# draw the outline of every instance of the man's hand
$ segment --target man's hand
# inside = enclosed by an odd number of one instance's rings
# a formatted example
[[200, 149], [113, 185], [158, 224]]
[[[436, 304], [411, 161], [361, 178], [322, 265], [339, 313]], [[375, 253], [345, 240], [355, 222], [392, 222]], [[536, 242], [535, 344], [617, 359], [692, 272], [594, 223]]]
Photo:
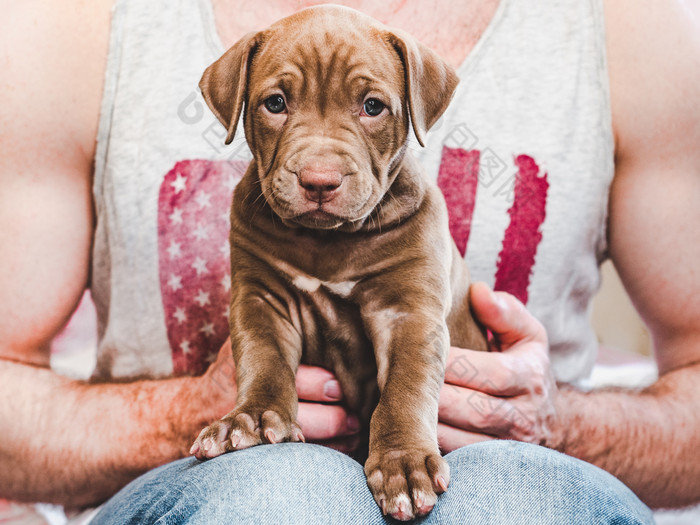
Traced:
[[480, 352], [452, 347], [448, 358], [445, 381], [440, 396], [438, 433], [441, 449], [445, 453], [471, 443], [497, 438], [513, 439], [556, 447], [554, 431], [556, 416], [555, 403], [558, 393], [550, 365], [546, 332], [543, 327], [516, 298], [506, 292], [493, 292], [485, 283], [475, 283], [471, 288], [472, 309], [477, 318], [493, 335], [492, 352]]
[[[359, 445], [359, 423], [357, 417], [348, 413], [346, 409], [339, 404], [343, 397], [339, 383], [331, 372], [323, 368], [304, 365], [300, 365], [296, 378], [296, 384], [299, 401], [298, 420], [307, 441], [322, 444], [349, 454]], [[233, 408], [236, 400], [235, 368], [229, 339], [222, 347], [216, 360], [202, 377], [202, 380], [208, 382], [210, 388], [218, 390], [218, 395], [226, 395], [230, 402], [222, 416]]]

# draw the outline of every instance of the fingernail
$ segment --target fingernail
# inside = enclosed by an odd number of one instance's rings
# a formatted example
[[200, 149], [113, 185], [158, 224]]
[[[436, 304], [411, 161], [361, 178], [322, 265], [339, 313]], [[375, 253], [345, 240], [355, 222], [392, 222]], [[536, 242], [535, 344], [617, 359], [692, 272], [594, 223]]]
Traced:
[[354, 433], [359, 431], [360, 427], [359, 419], [354, 415], [349, 415], [346, 422], [346, 427], [349, 432]]
[[332, 400], [338, 400], [342, 399], [342, 392], [338, 381], [334, 380], [329, 380], [324, 386], [323, 392], [326, 397]]

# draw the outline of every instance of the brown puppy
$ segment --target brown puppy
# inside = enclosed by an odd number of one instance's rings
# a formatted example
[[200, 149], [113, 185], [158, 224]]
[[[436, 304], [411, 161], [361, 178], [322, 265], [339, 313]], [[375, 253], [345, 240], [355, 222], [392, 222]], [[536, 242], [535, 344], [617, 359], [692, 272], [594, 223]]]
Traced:
[[231, 219], [232, 290], [230, 316], [231, 339], [237, 374], [238, 396], [235, 411], [203, 430], [191, 450], [200, 460], [258, 444], [304, 440], [296, 419], [295, 373], [300, 362], [326, 367], [337, 375], [348, 406], [369, 426], [369, 454], [365, 467], [369, 486], [384, 513], [403, 520], [428, 513], [449, 483], [449, 470], [437, 446], [438, 401], [449, 343], [485, 351], [487, 342], [468, 310], [468, 272], [449, 234], [446, 207], [438, 188], [426, 179], [406, 149], [410, 121], [418, 141], [446, 109], [458, 81], [453, 71], [434, 53], [411, 38], [351, 9], [329, 6], [303, 10], [258, 33], [248, 34], [205, 71], [200, 86], [208, 105], [228, 130], [227, 142], [232, 141], [243, 107], [246, 137], [254, 158], [233, 196]]

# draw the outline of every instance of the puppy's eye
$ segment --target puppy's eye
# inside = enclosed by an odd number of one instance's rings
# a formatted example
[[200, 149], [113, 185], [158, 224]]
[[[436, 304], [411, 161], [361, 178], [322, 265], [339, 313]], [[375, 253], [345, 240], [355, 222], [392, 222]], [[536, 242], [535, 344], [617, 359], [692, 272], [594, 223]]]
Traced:
[[364, 102], [363, 106], [363, 110], [365, 114], [372, 117], [377, 116], [381, 113], [386, 106], [382, 102], [377, 99], [373, 98], [369, 98]]
[[269, 97], [264, 101], [265, 108], [272, 113], [277, 114], [282, 112], [286, 109], [286, 105], [284, 99], [281, 95], [273, 95]]

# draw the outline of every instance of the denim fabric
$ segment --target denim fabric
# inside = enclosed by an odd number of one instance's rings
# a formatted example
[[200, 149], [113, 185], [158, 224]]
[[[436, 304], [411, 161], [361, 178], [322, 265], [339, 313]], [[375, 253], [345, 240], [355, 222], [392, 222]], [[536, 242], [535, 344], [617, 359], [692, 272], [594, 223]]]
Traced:
[[[367, 487], [362, 466], [346, 455], [321, 446], [297, 443], [258, 446], [199, 463], [195, 458], [182, 459], [149, 472], [131, 483], [106, 503], [92, 524], [250, 524], [375, 524], [395, 522], [383, 517]], [[619, 480], [595, 466], [542, 447], [515, 442], [491, 441], [462, 448], [445, 456], [451, 467], [451, 484], [430, 514], [416, 523], [514, 525], [557, 524], [654, 524], [651, 511]]]

